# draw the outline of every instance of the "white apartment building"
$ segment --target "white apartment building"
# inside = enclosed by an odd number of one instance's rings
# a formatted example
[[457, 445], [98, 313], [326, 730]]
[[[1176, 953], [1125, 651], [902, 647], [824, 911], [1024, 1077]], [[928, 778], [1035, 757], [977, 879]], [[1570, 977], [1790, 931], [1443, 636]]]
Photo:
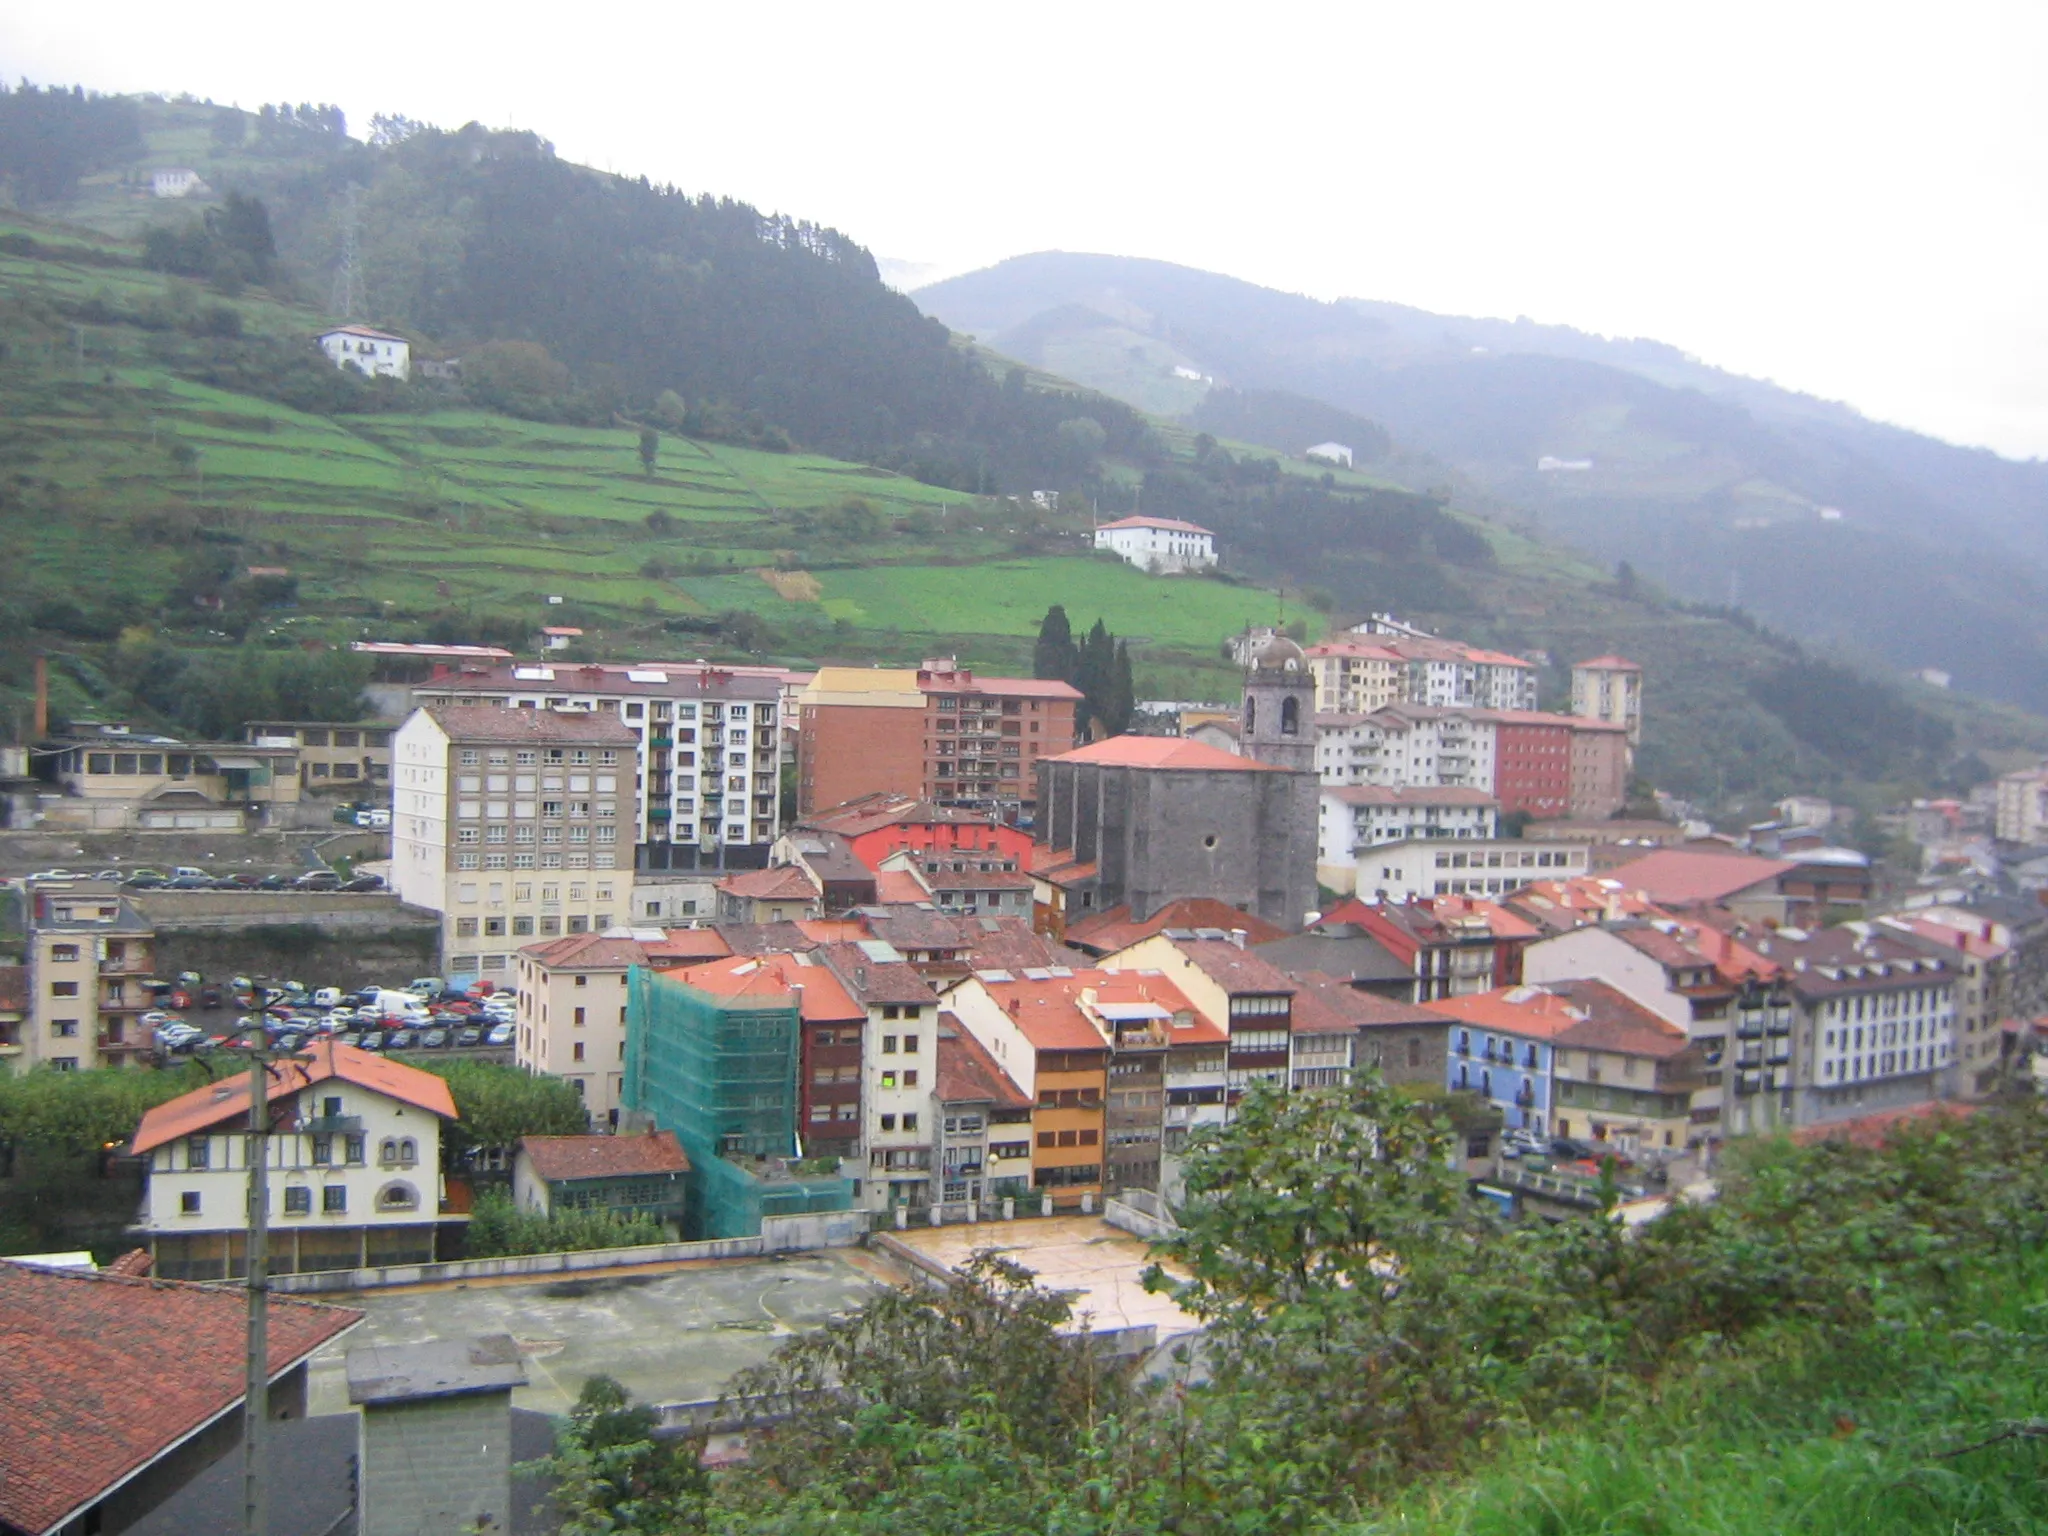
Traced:
[[2034, 768], [2004, 774], [1996, 781], [1995, 834], [2000, 841], [2033, 847], [2048, 840], [2048, 769]]
[[429, 707], [487, 705], [532, 710], [610, 715], [632, 732], [636, 802], [621, 842], [632, 845], [626, 866], [645, 872], [762, 868], [779, 833], [779, 779], [783, 727], [794, 722], [794, 675], [779, 668], [715, 667], [700, 663], [590, 664], [531, 664], [474, 660], [447, 670], [413, 689], [414, 704]]
[[1137, 515], [1098, 526], [1094, 534], [1094, 548], [1113, 552], [1133, 566], [1158, 574], [1170, 574], [1214, 568], [1219, 562], [1213, 531], [1178, 519]]
[[631, 883], [629, 840], [635, 807], [632, 777], [637, 738], [618, 718], [602, 713], [450, 705], [416, 710], [394, 735], [391, 887], [405, 902], [442, 914], [442, 972], [452, 978], [479, 976], [508, 980], [516, 950], [535, 939], [608, 929], [627, 914]]
[[1491, 792], [1495, 783], [1497, 722], [1478, 711], [1400, 704], [1366, 715], [1318, 715], [1316, 764], [1320, 783], [1326, 786], [1377, 785], [1394, 788], [1459, 787]]
[[1359, 848], [1354, 857], [1319, 865], [1318, 879], [1329, 888], [1392, 904], [1451, 895], [1495, 897], [1539, 880], [1565, 880], [1588, 873], [1588, 845], [1496, 839], [1489, 837], [1451, 842], [1440, 837], [1391, 841]]
[[[441, 1156], [442, 1123], [457, 1117], [447, 1084], [437, 1076], [324, 1038], [308, 1047], [312, 1060], [281, 1065], [272, 1078], [268, 1171], [271, 1268], [280, 1274], [432, 1261], [439, 1222], [465, 1219], [444, 1213]], [[139, 1233], [155, 1257], [155, 1274], [168, 1279], [224, 1279], [235, 1274], [249, 1212], [248, 1074], [243, 1071], [159, 1105], [144, 1114], [131, 1149], [150, 1163]]]
[[1400, 703], [1462, 709], [1534, 710], [1538, 700], [1537, 669], [1524, 659], [1447, 640], [1403, 634], [1347, 632], [1344, 636], [1307, 647], [1305, 653], [1317, 685], [1317, 710], [1329, 713], [1367, 714]]
[[1498, 804], [1487, 791], [1464, 788], [1392, 788], [1375, 785], [1356, 785], [1322, 789], [1318, 803], [1318, 865], [1336, 867], [1350, 865], [1365, 848], [1413, 839], [1490, 839], [1498, 834]]
[[940, 1139], [935, 1093], [938, 1087], [939, 999], [917, 970], [886, 942], [870, 941], [822, 946], [809, 958], [823, 964], [853, 1003], [867, 1014], [862, 1063], [865, 1170], [858, 1174], [861, 1205], [873, 1211], [900, 1205], [921, 1208], [933, 1199], [936, 1148]]

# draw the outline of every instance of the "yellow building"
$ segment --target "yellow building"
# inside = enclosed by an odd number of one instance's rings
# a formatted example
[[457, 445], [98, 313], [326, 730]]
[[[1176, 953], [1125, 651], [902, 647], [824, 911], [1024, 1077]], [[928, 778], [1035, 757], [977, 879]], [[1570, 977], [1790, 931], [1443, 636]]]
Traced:
[[1640, 745], [1643, 675], [1641, 666], [1618, 656], [1606, 655], [1573, 666], [1571, 714], [1624, 727], [1631, 748]]
[[58, 1070], [81, 1070], [133, 1061], [152, 1050], [154, 1041], [139, 1017], [153, 1005], [153, 995], [142, 985], [151, 975], [154, 956], [154, 929], [110, 885], [42, 885], [31, 891], [25, 1019], [19, 1027], [18, 1050], [0, 1049], [21, 1070], [44, 1064]]
[[1315, 709], [1318, 713], [1369, 714], [1405, 698], [1408, 667], [1404, 658], [1389, 646], [1364, 640], [1332, 640], [1304, 648], [1316, 689]]

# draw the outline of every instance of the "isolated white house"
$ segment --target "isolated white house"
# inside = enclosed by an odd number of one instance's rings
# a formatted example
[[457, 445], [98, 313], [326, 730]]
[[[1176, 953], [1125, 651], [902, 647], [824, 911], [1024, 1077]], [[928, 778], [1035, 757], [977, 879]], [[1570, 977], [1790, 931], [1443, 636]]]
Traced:
[[410, 372], [409, 344], [404, 338], [351, 323], [322, 333], [317, 339], [324, 352], [337, 367], [353, 367], [368, 375], [408, 379]]
[[1304, 457], [1350, 468], [1354, 463], [1354, 453], [1350, 446], [1331, 441], [1311, 446], [1304, 451]]
[[160, 199], [181, 199], [210, 190], [196, 170], [186, 167], [156, 168], [151, 174], [151, 191], [153, 196]]
[[1213, 531], [1176, 519], [1137, 515], [1102, 525], [1095, 530], [1094, 548], [1116, 552], [1125, 562], [1160, 575], [1214, 568], [1219, 563]]

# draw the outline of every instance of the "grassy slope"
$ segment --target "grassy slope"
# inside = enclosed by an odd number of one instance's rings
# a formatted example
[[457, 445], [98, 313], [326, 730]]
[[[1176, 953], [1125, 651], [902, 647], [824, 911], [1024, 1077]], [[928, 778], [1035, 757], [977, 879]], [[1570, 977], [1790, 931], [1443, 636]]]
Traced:
[[1977, 1276], [1942, 1307], [1920, 1307], [1893, 1315], [1865, 1335], [1828, 1348], [1798, 1329], [1682, 1377], [1658, 1400], [1567, 1431], [1514, 1438], [1491, 1455], [1485, 1473], [1417, 1490], [1348, 1532], [1350, 1536], [1783, 1536], [2015, 1536], [2048, 1528], [2048, 1440], [2019, 1436], [1984, 1445], [2011, 1425], [2048, 1421], [2048, 1267], [2036, 1253], [2019, 1273]]

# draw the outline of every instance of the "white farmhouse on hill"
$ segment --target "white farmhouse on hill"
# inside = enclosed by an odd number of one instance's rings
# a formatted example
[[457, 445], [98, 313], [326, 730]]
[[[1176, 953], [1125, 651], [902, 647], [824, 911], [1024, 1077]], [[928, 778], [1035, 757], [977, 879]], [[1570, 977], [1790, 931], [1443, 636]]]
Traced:
[[1332, 441], [1311, 446], [1304, 451], [1304, 457], [1350, 468], [1354, 463], [1354, 453], [1350, 446]]
[[408, 379], [410, 372], [409, 343], [404, 338], [356, 324], [349, 324], [321, 333], [318, 340], [324, 352], [337, 367], [353, 367], [368, 375]]
[[157, 199], [181, 199], [197, 195], [203, 195], [210, 189], [196, 170], [184, 167], [157, 168], [151, 172], [151, 193]]
[[1094, 536], [1094, 548], [1112, 551], [1130, 564], [1159, 575], [1215, 568], [1218, 562], [1214, 533], [1197, 525], [1176, 519], [1136, 515], [1098, 526]]

